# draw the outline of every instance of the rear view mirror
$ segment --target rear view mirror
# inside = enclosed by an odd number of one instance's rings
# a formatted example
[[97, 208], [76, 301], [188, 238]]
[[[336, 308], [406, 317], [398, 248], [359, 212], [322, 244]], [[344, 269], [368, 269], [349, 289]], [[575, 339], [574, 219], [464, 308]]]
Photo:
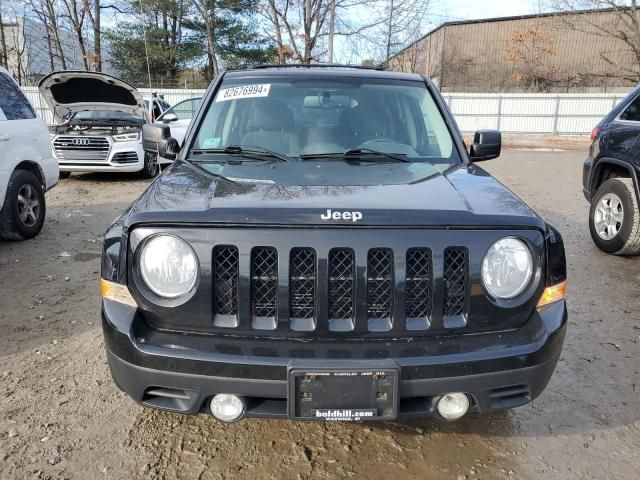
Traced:
[[501, 132], [497, 130], [479, 130], [475, 132], [473, 143], [470, 149], [470, 154], [471, 160], [475, 162], [493, 159], [498, 157], [501, 152]]

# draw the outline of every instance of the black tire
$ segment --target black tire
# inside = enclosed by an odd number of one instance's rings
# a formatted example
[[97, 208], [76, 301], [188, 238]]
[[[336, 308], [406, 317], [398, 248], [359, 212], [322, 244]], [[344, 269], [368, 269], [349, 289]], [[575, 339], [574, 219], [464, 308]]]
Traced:
[[157, 156], [144, 152], [144, 165], [143, 169], [138, 173], [142, 178], [149, 179], [153, 178], [157, 176], [159, 167], [158, 166]]
[[[640, 213], [634, 184], [632, 178], [617, 178], [608, 179], [600, 186], [592, 199], [589, 215], [589, 226], [592, 239], [598, 248], [607, 253], [618, 255], [640, 255]], [[614, 195], [620, 200], [621, 208], [614, 208], [615, 212], [622, 215], [620, 221], [611, 220], [615, 227], [612, 231], [604, 230], [599, 233], [597, 226], [598, 222], [602, 217], [601, 200], [605, 197], [604, 201], [606, 205], [607, 199]], [[612, 238], [602, 238], [607, 236], [612, 234]]]
[[46, 205], [43, 185], [33, 173], [25, 170], [17, 170], [12, 173], [9, 181], [3, 207], [0, 211], [0, 238], [7, 240], [23, 240], [35, 237], [42, 229], [46, 213]]
[[72, 172], [66, 171], [60, 171], [59, 174], [59, 179], [68, 179], [71, 175]]

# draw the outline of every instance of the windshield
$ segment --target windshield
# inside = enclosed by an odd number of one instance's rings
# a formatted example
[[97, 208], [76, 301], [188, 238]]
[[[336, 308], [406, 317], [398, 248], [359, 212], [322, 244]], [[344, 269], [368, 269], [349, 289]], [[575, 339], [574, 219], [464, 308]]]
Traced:
[[232, 146], [244, 149], [261, 148], [294, 159], [331, 157], [354, 151], [363, 156], [379, 152], [398, 155], [410, 161], [449, 165], [460, 161], [455, 151], [450, 133], [429, 91], [422, 82], [324, 75], [320, 77], [270, 77], [243, 79], [226, 78], [220, 87], [202, 122], [188, 158], [194, 151], [219, 150]]

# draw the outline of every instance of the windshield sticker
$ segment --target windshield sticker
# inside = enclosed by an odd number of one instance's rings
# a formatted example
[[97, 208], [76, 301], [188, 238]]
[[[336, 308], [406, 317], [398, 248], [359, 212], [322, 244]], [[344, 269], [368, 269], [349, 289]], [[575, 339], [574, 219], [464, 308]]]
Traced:
[[272, 84], [257, 84], [255, 85], [249, 85], [229, 88], [220, 90], [216, 97], [215, 102], [219, 102], [245, 98], [268, 97], [271, 85]]
[[211, 148], [216, 148], [220, 145], [221, 141], [221, 137], [208, 137], [202, 142], [201, 147], [202, 148], [206, 149]]

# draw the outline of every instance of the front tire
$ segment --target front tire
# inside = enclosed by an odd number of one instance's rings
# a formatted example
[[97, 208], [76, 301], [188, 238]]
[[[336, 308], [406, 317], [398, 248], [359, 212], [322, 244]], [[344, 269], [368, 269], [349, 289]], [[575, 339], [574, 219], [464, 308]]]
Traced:
[[618, 255], [640, 255], [640, 213], [633, 180], [629, 178], [616, 178], [608, 179], [600, 186], [592, 199], [589, 217], [589, 226], [592, 239], [598, 248], [607, 253]]
[[143, 168], [140, 172], [140, 176], [143, 178], [148, 179], [154, 178], [158, 173], [158, 163], [157, 156], [146, 152], [144, 154], [144, 164]]
[[0, 213], [0, 238], [7, 240], [23, 240], [35, 237], [41, 230], [43, 226], [46, 212], [46, 205], [43, 185], [33, 173], [25, 170], [16, 170], [12, 174], [8, 185], [4, 204]]

